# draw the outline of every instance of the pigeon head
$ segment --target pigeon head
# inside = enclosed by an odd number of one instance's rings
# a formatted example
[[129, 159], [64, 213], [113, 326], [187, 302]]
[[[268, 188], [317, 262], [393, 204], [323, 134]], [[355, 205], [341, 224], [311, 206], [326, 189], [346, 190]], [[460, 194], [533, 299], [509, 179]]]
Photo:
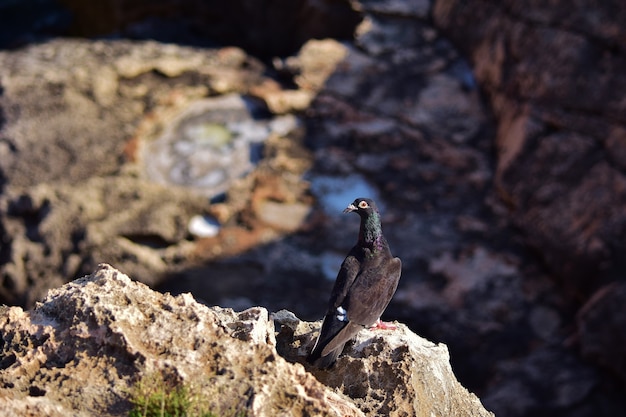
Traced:
[[373, 246], [377, 249], [382, 249], [383, 243], [382, 231], [379, 212], [373, 200], [366, 198], [358, 198], [344, 210], [344, 213], [355, 212], [361, 217], [361, 222], [359, 236], [359, 242], [367, 246]]
[[355, 212], [362, 217], [367, 217], [374, 213], [378, 213], [378, 209], [377, 209], [376, 205], [372, 199], [364, 198], [356, 198], [344, 211], [344, 213]]

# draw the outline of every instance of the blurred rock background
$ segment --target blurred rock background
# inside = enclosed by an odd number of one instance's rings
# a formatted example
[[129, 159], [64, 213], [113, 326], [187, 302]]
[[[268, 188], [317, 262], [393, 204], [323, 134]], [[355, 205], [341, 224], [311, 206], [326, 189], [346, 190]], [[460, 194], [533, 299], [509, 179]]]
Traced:
[[359, 220], [340, 213], [356, 196], [373, 196], [382, 208], [384, 228], [393, 250], [403, 261], [403, 278], [385, 318], [401, 320], [425, 338], [448, 344], [455, 374], [497, 416], [615, 416], [626, 412], [626, 333], [624, 263], [626, 224], [626, 59], [626, 7], [619, 2], [405, 0], [233, 1], [102, 0], [93, 2], [0, 0], [0, 287], [0, 302], [30, 307], [50, 289], [93, 270], [104, 261], [155, 288], [176, 293], [189, 291], [207, 303], [240, 309], [259, 304], [274, 312], [285, 307], [307, 320], [320, 319], [340, 261], [355, 240]]

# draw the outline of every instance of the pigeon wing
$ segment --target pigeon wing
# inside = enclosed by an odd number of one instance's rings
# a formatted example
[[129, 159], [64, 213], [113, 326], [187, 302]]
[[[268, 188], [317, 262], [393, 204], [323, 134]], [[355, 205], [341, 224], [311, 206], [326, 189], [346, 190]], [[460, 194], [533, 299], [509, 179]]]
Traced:
[[345, 299], [357, 276], [359, 275], [361, 263], [355, 254], [356, 250], [353, 248], [343, 262], [338, 273], [329, 301], [328, 310], [328, 314], [332, 313], [343, 304]]
[[401, 260], [398, 258], [393, 258], [390, 256], [369, 263], [365, 265], [363, 270], [352, 287], [349, 295], [348, 306], [348, 317], [349, 321], [364, 327], [371, 327], [381, 316], [391, 300], [397, 288], [401, 273]]

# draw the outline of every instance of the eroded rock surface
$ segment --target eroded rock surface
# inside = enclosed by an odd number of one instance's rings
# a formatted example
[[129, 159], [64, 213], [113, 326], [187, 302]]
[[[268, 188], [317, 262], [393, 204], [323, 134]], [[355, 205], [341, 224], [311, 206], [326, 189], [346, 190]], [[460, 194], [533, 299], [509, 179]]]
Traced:
[[[418, 336], [402, 324], [398, 324], [398, 329], [391, 331], [369, 330], [365, 329], [358, 334], [330, 370], [320, 370], [306, 365], [319, 381], [352, 399], [366, 415], [379, 416], [424, 416], [428, 415], [463, 416], [492, 416], [483, 408], [478, 398], [459, 385], [449, 364], [449, 352], [444, 344], [435, 344]], [[311, 330], [319, 330], [319, 322], [314, 324], [301, 321], [290, 312], [284, 310], [271, 315], [280, 330], [277, 336], [278, 352], [290, 361], [303, 363], [312, 347]]]
[[[253, 416], [335, 415], [339, 416], [410, 415], [490, 416], [478, 399], [459, 384], [452, 373], [446, 348], [421, 339], [403, 326], [395, 333], [384, 332], [378, 335], [365, 330], [332, 371], [310, 375], [301, 364], [290, 363], [277, 353], [274, 323], [264, 308], [253, 308], [241, 312], [198, 304], [190, 294], [173, 296], [156, 292], [107, 265], [101, 265], [94, 273], [51, 291], [33, 310], [25, 311], [18, 307], [3, 307], [1, 311], [0, 380], [0, 410], [4, 414], [22, 416], [44, 413], [51, 416], [72, 415], [126, 415], [130, 406], [128, 399], [130, 388], [144, 373], [161, 372], [173, 382], [200, 385], [215, 413], [240, 412]], [[313, 324], [301, 322], [290, 313], [282, 312], [275, 319], [284, 328], [279, 335], [280, 353], [291, 359], [302, 359], [314, 341]]]

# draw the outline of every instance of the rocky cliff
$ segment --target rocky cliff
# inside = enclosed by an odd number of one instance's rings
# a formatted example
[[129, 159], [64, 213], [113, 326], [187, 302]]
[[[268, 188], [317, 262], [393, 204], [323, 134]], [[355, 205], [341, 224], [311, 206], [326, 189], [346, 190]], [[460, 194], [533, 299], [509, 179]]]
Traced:
[[0, 44], [12, 49], [0, 50], [0, 302], [30, 309], [52, 289], [94, 270], [105, 261], [151, 287], [177, 294], [188, 292], [206, 303], [243, 310], [260, 305], [273, 312], [286, 308], [305, 320], [319, 320], [340, 262], [355, 240], [358, 224], [339, 212], [357, 196], [372, 196], [381, 205], [384, 229], [393, 251], [403, 262], [402, 280], [387, 313], [427, 339], [445, 343], [457, 378], [498, 415], [527, 417], [538, 415], [590, 417], [622, 415], [626, 412], [624, 353], [624, 205], [624, 6], [620, 2], [397, 0], [230, 1], [228, 8], [194, 0], [103, 0], [95, 6], [69, 0], [0, 1]]
[[200, 304], [189, 294], [173, 296], [156, 292], [104, 263], [92, 274], [50, 291], [43, 301], [27, 312], [18, 307], [3, 307], [0, 313], [2, 341], [0, 347], [0, 413], [12, 416], [127, 415], [131, 405], [133, 387], [143, 376], [158, 373], [173, 387], [181, 383], [200, 387], [201, 396], [215, 415], [280, 416], [380, 416], [490, 416], [477, 398], [458, 383], [451, 369], [447, 348], [422, 339], [400, 323], [398, 331], [363, 331], [330, 371], [308, 369], [301, 365], [311, 348], [319, 323], [302, 322], [286, 310], [269, 316], [267, 309], [256, 307], [240, 312]]

